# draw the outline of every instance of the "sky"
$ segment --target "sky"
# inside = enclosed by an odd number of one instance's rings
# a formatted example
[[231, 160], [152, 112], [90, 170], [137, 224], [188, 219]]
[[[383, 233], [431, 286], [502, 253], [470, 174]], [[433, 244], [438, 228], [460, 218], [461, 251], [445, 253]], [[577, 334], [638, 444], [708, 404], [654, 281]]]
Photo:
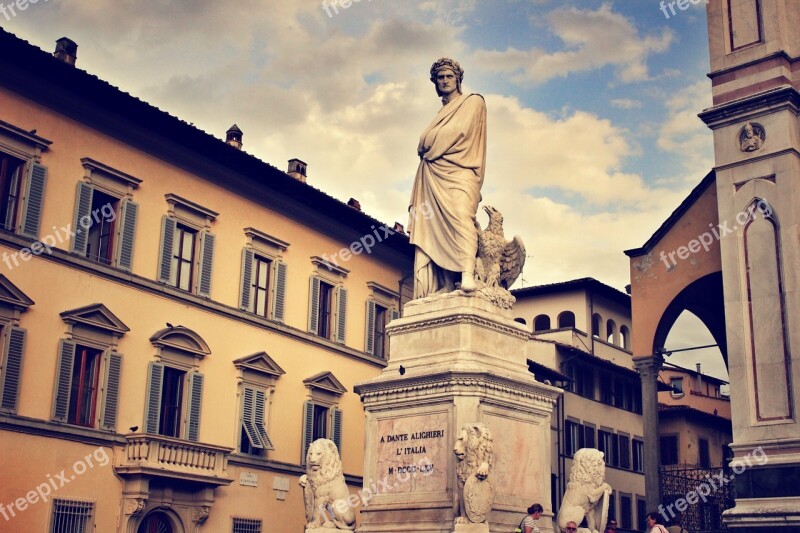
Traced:
[[[441, 105], [428, 76], [431, 64], [442, 56], [457, 59], [465, 71], [463, 90], [484, 95], [488, 111], [488, 146], [483, 201], [504, 213], [506, 236], [521, 235], [529, 254], [519, 287], [591, 276], [622, 290], [629, 281], [629, 261], [622, 251], [641, 246], [713, 166], [712, 134], [696, 115], [711, 104], [705, 2], [665, 15], [657, 0], [358, 0], [239, 0], [233, 3], [216, 0], [39, 0], [8, 19], [0, 15], [0, 26], [48, 52], [58, 37], [67, 36], [79, 44], [77, 66], [221, 139], [234, 122], [244, 131], [244, 150], [285, 171], [287, 160], [296, 157], [308, 163], [308, 183], [342, 200], [358, 198], [364, 211], [387, 223], [406, 222], [410, 189], [418, 162], [417, 138]], [[667, 344], [671, 348], [713, 343], [691, 317], [682, 317]], [[689, 353], [670, 361], [694, 367], [697, 351]], [[725, 377], [718, 354], [710, 372]], [[479, 209], [479, 222], [486, 224], [486, 215]]]

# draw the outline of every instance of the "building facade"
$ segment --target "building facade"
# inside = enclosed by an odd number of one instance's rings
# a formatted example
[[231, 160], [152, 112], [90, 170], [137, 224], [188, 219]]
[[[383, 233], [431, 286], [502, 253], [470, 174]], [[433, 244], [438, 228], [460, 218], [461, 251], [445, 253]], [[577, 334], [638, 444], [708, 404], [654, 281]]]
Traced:
[[291, 160], [287, 174], [242, 151], [242, 130], [233, 126], [223, 142], [75, 67], [76, 44], [62, 38], [54, 56], [0, 30], [0, 218], [0, 324], [2, 335], [0, 363], [0, 473], [0, 531], [249, 532], [299, 531], [306, 520], [299, 476], [304, 473], [305, 451], [312, 440], [326, 436], [337, 443], [349, 486], [360, 489], [363, 464], [363, 409], [352, 385], [375, 376], [386, 363], [385, 325], [400, 312], [403, 284], [411, 269], [412, 252], [406, 236], [306, 184], [307, 168], [301, 160]]
[[606, 480], [614, 489], [608, 515], [616, 518], [622, 530], [643, 530], [644, 516], [644, 481], [642, 460], [644, 448], [639, 377], [633, 366], [630, 349], [631, 335], [630, 299], [628, 295], [591, 278], [585, 278], [554, 284], [530, 287], [513, 291], [516, 298], [514, 313], [518, 320], [530, 325], [532, 334], [529, 346], [529, 369], [541, 380], [545, 379], [564, 387], [564, 394], [558, 401], [552, 420], [552, 509], [558, 509], [566, 489], [574, 453], [581, 448], [596, 448], [603, 451], [606, 464]]

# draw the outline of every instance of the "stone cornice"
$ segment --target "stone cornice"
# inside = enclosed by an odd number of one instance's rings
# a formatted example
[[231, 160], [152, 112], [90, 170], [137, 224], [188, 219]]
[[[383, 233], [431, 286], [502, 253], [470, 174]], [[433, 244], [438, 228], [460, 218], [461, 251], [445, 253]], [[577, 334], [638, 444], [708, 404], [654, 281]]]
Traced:
[[365, 404], [375, 404], [390, 402], [395, 405], [400, 401], [418, 402], [424, 398], [428, 399], [443, 396], [450, 397], [456, 395], [478, 391], [490, 393], [492, 397], [523, 408], [540, 406], [550, 412], [562, 392], [558, 389], [533, 381], [525, 381], [489, 373], [476, 372], [458, 372], [454, 371], [420, 375], [389, 381], [375, 380], [357, 385], [353, 388]]
[[789, 84], [776, 88], [712, 107], [703, 111], [698, 115], [711, 129], [715, 129], [763, 114], [768, 111], [773, 112], [780, 110], [789, 109], [797, 115], [800, 110], [800, 93]]
[[387, 332], [390, 336], [429, 329], [439, 328], [443, 326], [460, 325], [472, 325], [495, 331], [522, 339], [527, 341], [530, 336], [530, 332], [501, 324], [495, 321], [470, 313], [459, 313], [430, 319], [416, 320], [412, 323], [392, 325], [387, 326]]

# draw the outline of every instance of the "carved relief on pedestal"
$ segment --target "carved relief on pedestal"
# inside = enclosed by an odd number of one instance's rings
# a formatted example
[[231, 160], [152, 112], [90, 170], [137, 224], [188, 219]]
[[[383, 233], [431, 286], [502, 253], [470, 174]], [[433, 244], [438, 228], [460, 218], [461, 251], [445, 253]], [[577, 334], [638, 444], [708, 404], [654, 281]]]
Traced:
[[485, 523], [494, 501], [494, 486], [490, 476], [494, 463], [494, 444], [490, 430], [482, 423], [468, 423], [463, 426], [454, 447], [454, 452], [458, 461], [456, 470], [458, 483], [458, 514], [454, 524], [480, 524]]
[[741, 152], [751, 152], [761, 149], [764, 143], [766, 136], [765, 129], [761, 124], [748, 122], [741, 129], [738, 136]]

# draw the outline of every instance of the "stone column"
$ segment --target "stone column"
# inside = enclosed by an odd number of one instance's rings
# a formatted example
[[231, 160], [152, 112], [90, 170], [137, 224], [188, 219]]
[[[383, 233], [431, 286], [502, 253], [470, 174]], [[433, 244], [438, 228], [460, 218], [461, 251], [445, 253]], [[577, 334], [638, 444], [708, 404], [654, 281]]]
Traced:
[[644, 464], [646, 499], [648, 512], [654, 512], [661, 503], [660, 466], [660, 443], [658, 427], [658, 391], [657, 382], [660, 370], [664, 361], [663, 357], [659, 354], [634, 358], [635, 365], [640, 374], [642, 390], [644, 445]]

